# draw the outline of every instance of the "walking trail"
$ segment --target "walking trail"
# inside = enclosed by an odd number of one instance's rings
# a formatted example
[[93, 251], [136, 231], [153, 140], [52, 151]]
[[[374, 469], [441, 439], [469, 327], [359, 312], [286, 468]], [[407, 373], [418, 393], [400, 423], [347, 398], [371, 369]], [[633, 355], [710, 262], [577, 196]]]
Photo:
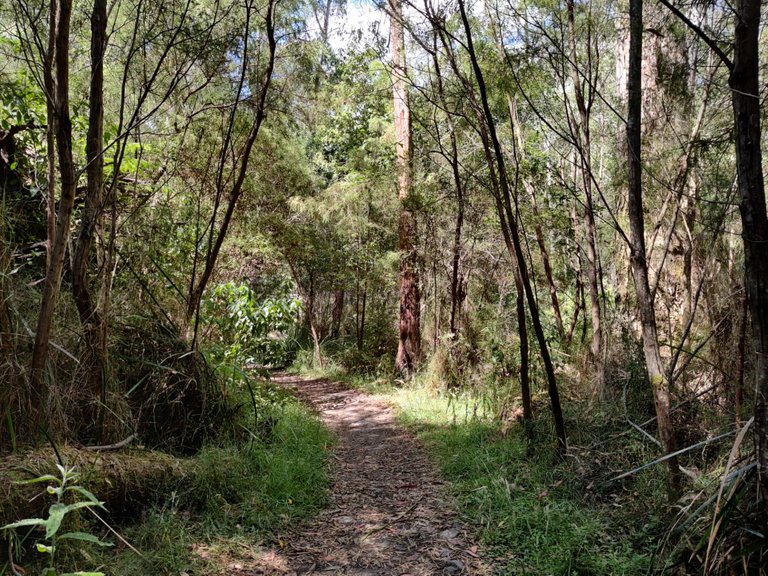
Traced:
[[366, 576], [485, 575], [492, 573], [478, 556], [478, 550], [459, 521], [455, 506], [430, 461], [415, 438], [395, 423], [391, 407], [379, 399], [326, 380], [279, 375], [272, 379], [315, 407], [337, 438], [332, 460], [333, 480], [329, 505], [315, 518], [284, 538], [284, 547], [271, 549], [260, 555], [249, 574], [278, 574], [282, 575], [335, 574]]

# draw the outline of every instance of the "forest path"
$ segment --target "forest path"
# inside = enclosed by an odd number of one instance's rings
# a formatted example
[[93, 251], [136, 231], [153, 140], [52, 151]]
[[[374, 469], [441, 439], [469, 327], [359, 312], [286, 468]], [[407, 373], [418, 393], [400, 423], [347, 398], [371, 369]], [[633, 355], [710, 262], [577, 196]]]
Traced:
[[479, 575], [490, 574], [490, 569], [478, 558], [477, 549], [458, 520], [456, 509], [434, 467], [415, 438], [395, 422], [391, 407], [379, 399], [331, 381], [278, 374], [273, 380], [316, 408], [337, 438], [332, 457], [332, 485], [329, 505], [316, 517], [284, 537], [284, 548], [268, 550], [262, 554], [253, 570], [238, 574], [338, 574], [366, 576]]

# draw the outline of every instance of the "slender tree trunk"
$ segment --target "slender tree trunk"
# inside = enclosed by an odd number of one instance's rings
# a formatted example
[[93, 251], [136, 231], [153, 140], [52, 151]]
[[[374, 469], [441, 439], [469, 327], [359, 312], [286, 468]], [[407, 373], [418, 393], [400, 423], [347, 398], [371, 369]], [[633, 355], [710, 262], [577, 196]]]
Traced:
[[469, 21], [464, 4], [464, 0], [459, 0], [459, 6], [467, 43], [466, 47], [478, 87], [479, 96], [491, 141], [493, 153], [498, 167], [498, 183], [503, 201], [506, 218], [502, 225], [508, 228], [514, 251], [535, 334], [537, 339], [548, 383], [548, 390], [550, 397], [559, 449], [565, 451], [567, 444], [565, 429], [553, 364], [549, 352], [549, 348], [539, 316], [536, 298], [530, 280], [517, 224], [516, 215], [512, 209], [512, 196], [506, 173], [505, 160], [496, 132], [493, 116], [489, 105], [484, 77], [475, 53]]
[[459, 336], [458, 323], [458, 316], [461, 306], [462, 288], [461, 259], [462, 232], [465, 210], [464, 189], [460, 173], [460, 165], [457, 139], [453, 119], [448, 109], [444, 91], [441, 71], [437, 49], [437, 39], [435, 35], [433, 50], [433, 60], [438, 90], [438, 95], [441, 105], [446, 111], [446, 117], [448, 125], [451, 150], [450, 163], [456, 196], [457, 206], [452, 253], [451, 282], [451, 301], [449, 327], [452, 341], [457, 341]]
[[101, 325], [106, 321], [99, 312], [92, 296], [88, 279], [88, 263], [95, 231], [103, 209], [103, 118], [104, 114], [103, 95], [104, 57], [106, 46], [107, 0], [95, 0], [91, 20], [91, 79], [89, 101], [89, 121], [86, 144], [87, 173], [87, 190], [84, 210], [73, 258], [72, 289], [81, 324], [85, 332], [91, 396], [104, 400], [107, 358], [107, 347], [101, 336], [107, 336]]
[[[531, 206], [535, 220], [534, 229], [550, 294], [556, 325], [561, 341], [565, 342], [565, 335], [557, 290], [554, 282], [549, 255], [540, 221], [535, 189], [525, 174], [522, 178], [523, 185], [531, 200]], [[510, 123], [514, 140], [514, 156], [517, 163], [526, 158], [523, 131], [518, 118], [516, 101], [508, 89], [505, 93]], [[485, 8], [488, 16], [498, 55], [503, 59], [504, 55], [504, 49], [501, 37], [492, 15], [490, 8], [486, 1]], [[518, 299], [523, 294], [518, 289]], [[527, 352], [528, 347], [526, 338], [525, 348]], [[521, 341], [521, 356], [523, 346]], [[524, 310], [524, 300], [522, 304]], [[518, 318], [520, 314], [518, 309]]]
[[331, 336], [334, 338], [338, 338], [340, 334], [342, 324], [345, 298], [345, 291], [342, 289], [334, 292], [334, 300], [332, 310], [332, 315]]
[[[230, 190], [226, 210], [217, 231], [215, 210], [210, 223], [210, 237], [209, 250], [206, 256], [203, 270], [198, 279], [192, 278], [187, 305], [187, 322], [193, 321], [192, 347], [196, 348], [200, 304], [205, 290], [215, 267], [245, 181], [247, 173], [252, 149], [266, 115], [267, 98], [274, 68], [277, 43], [275, 36], [275, 6], [278, 0], [269, 0], [265, 20], [268, 49], [268, 57], [256, 103], [256, 108], [250, 130], [242, 149], [236, 169], [237, 174]], [[252, 8], [249, 3], [247, 8], [248, 14], [245, 27], [244, 42], [243, 73], [241, 79], [241, 89], [246, 75], [249, 51], [247, 42], [250, 35], [250, 13]], [[223, 178], [224, 160], [229, 152], [225, 145], [222, 152], [222, 159], [217, 187], [221, 189]], [[230, 129], [234, 126], [234, 110], [230, 118]], [[238, 99], [242, 92], [238, 91]]]
[[[601, 311], [599, 285], [599, 265], [592, 188], [591, 132], [590, 128], [591, 106], [591, 98], [586, 97], [582, 88], [581, 73], [578, 66], [576, 43], [574, 0], [567, 0], [567, 13], [571, 77], [574, 87], [574, 93], [579, 116], [573, 135], [578, 149], [577, 156], [585, 198], [585, 206], [584, 211], [586, 236], [587, 278], [589, 290], [592, 332], [592, 339], [590, 345], [590, 355], [596, 369], [594, 393], [601, 397], [604, 388], [603, 373]], [[591, 46], [587, 46], [587, 52], [591, 51]]]
[[[643, 6], [642, 0], [630, 0], [630, 50], [627, 89], [629, 106], [627, 120], [628, 163], [629, 167], [628, 190], [628, 209], [630, 228], [630, 258], [636, 291], [638, 312], [642, 327], [643, 348], [647, 372], [653, 393], [658, 427], [665, 450], [668, 454], [675, 452], [676, 443], [670, 415], [670, 397], [667, 378], [660, 355], [654, 306], [648, 280], [648, 268], [646, 258], [641, 172], [641, 64], [642, 60]], [[667, 459], [669, 470], [669, 490], [670, 498], [676, 497], [680, 488], [680, 475], [677, 457]]]
[[755, 375], [755, 425], [759, 480], [765, 505], [768, 506], [768, 222], [762, 167], [759, 74], [759, 43], [761, 8], [761, 0], [738, 0], [736, 4], [734, 58], [729, 83], [731, 89], [736, 138], [736, 155], [741, 218], [745, 257], [745, 283], [747, 300], [751, 316], [756, 348]]
[[7, 280], [11, 262], [11, 252], [5, 241], [5, 237], [4, 223], [0, 223], [0, 354], [10, 357], [14, 347], [14, 328], [11, 313], [8, 304], [8, 300], [10, 293]]
[[55, 122], [56, 145], [61, 183], [61, 192], [56, 229], [50, 253], [50, 263], [47, 268], [36, 332], [31, 365], [30, 384], [33, 397], [33, 421], [40, 423], [40, 418], [45, 419], [47, 388], [44, 377], [54, 313], [61, 283], [63, 266], [69, 235], [69, 229], [76, 191], [76, 177], [72, 151], [72, 133], [69, 106], [69, 43], [70, 21], [72, 4], [71, 0], [58, 0], [55, 33], [55, 91], [52, 95], [54, 117], [49, 120]]
[[402, 0], [389, 0], [390, 20], [391, 18], [390, 37], [393, 69], [392, 74], [396, 149], [397, 188], [401, 209], [398, 228], [399, 249], [401, 254], [400, 273], [399, 344], [394, 368], [398, 373], [412, 374], [421, 359], [420, 298], [416, 242], [417, 235], [416, 218], [409, 204], [412, 194], [412, 154], [410, 109], [408, 93], [406, 85], [407, 73], [405, 57], [404, 30], [402, 18]]
[[[570, 340], [566, 336], [564, 328], [557, 289], [555, 284], [548, 251], [541, 223], [535, 188], [527, 177], [523, 176], [522, 181], [530, 200], [535, 221], [534, 230], [548, 286], [557, 330], [563, 344], [567, 344]], [[517, 106], [511, 94], [507, 93], [507, 102], [511, 124], [516, 143], [516, 154], [517, 162], [525, 158], [524, 138], [517, 114]]]
[[458, 315], [461, 304], [460, 302], [463, 282], [461, 270], [462, 228], [463, 228], [465, 207], [463, 185], [460, 178], [458, 148], [456, 136], [451, 121], [450, 125], [451, 153], [451, 165], [457, 201], [457, 211], [454, 232], [454, 238], [452, 250], [451, 293], [450, 326], [451, 338], [454, 342], [459, 339]]
[[47, 118], [46, 137], [47, 175], [47, 227], [46, 250], [46, 270], [50, 267], [51, 263], [52, 250], [55, 236], [56, 214], [56, 152], [55, 143], [56, 125], [55, 102], [56, 82], [54, 73], [55, 67], [56, 39], [57, 20], [58, 14], [57, 0], [51, 0], [49, 20], [48, 43], [43, 69], [44, 81], [44, 86], [46, 94], [46, 114]]
[[310, 275], [309, 285], [309, 289], [307, 293], [307, 298], [305, 303], [307, 320], [313, 342], [314, 358], [314, 364], [322, 369], [324, 366], [321, 348], [320, 339], [315, 320], [315, 304], [316, 298], [314, 282], [312, 275]]
[[362, 291], [362, 297], [358, 297], [357, 341], [357, 345], [358, 351], [362, 351], [363, 349], [365, 329], [366, 310], [367, 302], [367, 281], [364, 281]]

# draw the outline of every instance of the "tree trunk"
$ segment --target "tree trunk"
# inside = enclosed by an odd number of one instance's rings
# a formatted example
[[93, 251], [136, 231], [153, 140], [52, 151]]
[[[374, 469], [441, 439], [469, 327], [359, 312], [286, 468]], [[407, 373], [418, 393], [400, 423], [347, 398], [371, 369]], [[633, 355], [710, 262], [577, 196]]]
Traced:
[[402, 0], [389, 0], [391, 27], [392, 76], [396, 151], [397, 188], [401, 209], [398, 228], [398, 242], [401, 255], [400, 266], [400, 281], [399, 340], [395, 366], [397, 372], [411, 375], [421, 359], [420, 306], [419, 276], [417, 266], [417, 252], [415, 242], [417, 236], [416, 217], [409, 205], [412, 194], [412, 156], [410, 107], [406, 84], [407, 74], [405, 57], [404, 30], [402, 18]]
[[72, 134], [69, 107], [69, 37], [72, 0], [58, 0], [55, 33], [55, 90], [52, 96], [54, 117], [49, 120], [55, 122], [55, 135], [61, 185], [61, 192], [55, 233], [50, 252], [50, 262], [47, 268], [36, 332], [31, 365], [30, 384], [33, 399], [32, 420], [35, 425], [45, 420], [47, 389], [45, 382], [45, 372], [53, 318], [61, 282], [64, 259], [69, 237], [70, 220], [74, 204], [76, 189], [76, 177], [72, 151]]
[[334, 300], [332, 310], [332, 323], [330, 332], [332, 338], [338, 338], [340, 334], [343, 316], [345, 297], [345, 292], [343, 289], [335, 291], [334, 296]]
[[[206, 255], [203, 271], [198, 279], [192, 278], [187, 303], [187, 323], [193, 321], [192, 348], [196, 348], [200, 304], [205, 290], [213, 272], [222, 246], [227, 235], [228, 229], [243, 187], [249, 164], [252, 149], [266, 115], [266, 102], [274, 68], [277, 42], [275, 36], [275, 8], [276, 0], [269, 0], [265, 17], [266, 32], [268, 45], [268, 57], [256, 103], [256, 108], [250, 130], [239, 157], [239, 163], [236, 167], [237, 174], [230, 190], [226, 210], [217, 231], [215, 210], [209, 226], [209, 249]], [[247, 15], [245, 27], [241, 83], [238, 92], [238, 98], [242, 97], [242, 91], [247, 69], [247, 58], [249, 54], [248, 39], [250, 35], [250, 21], [251, 8], [250, 3], [247, 7]], [[225, 145], [222, 149], [222, 159], [219, 169], [219, 180], [217, 187], [221, 193], [225, 158], [230, 151]], [[230, 128], [234, 127], [234, 108], [230, 117]]]
[[559, 450], [563, 453], [567, 447], [565, 429], [553, 364], [549, 352], [549, 348], [539, 316], [537, 300], [531, 284], [523, 251], [515, 213], [512, 209], [512, 196], [506, 173], [504, 156], [496, 132], [493, 116], [489, 105], [484, 77], [475, 53], [469, 21], [464, 4], [464, 0], [459, 0], [459, 7], [467, 42], [466, 47], [477, 84], [483, 112], [491, 141], [492, 149], [498, 168], [498, 185], [504, 205], [505, 220], [500, 223], [508, 229], [513, 247], [534, 330], [538, 343], [547, 379]]
[[[633, 273], [637, 299], [637, 307], [642, 327], [643, 348], [647, 372], [653, 393], [659, 432], [665, 449], [668, 454], [676, 450], [675, 436], [670, 416], [670, 397], [667, 378], [665, 374], [660, 355], [654, 306], [648, 280], [648, 271], [645, 247], [641, 173], [641, 65], [642, 59], [643, 7], [642, 0], [630, 0], [630, 48], [628, 80], [627, 84], [628, 100], [627, 133], [629, 174], [628, 181], [628, 211], [630, 227], [630, 259]], [[672, 500], [680, 491], [680, 475], [677, 457], [667, 459], [669, 470], [669, 495]]]
[[46, 270], [51, 266], [52, 249], [55, 236], [56, 214], [56, 155], [55, 142], [56, 118], [54, 106], [55, 102], [56, 82], [54, 72], [55, 64], [57, 17], [58, 12], [57, 0], [51, 0], [49, 20], [48, 43], [43, 66], [44, 86], [46, 93], [46, 107], [47, 125], [46, 129], [47, 183], [47, 209]]
[[356, 301], [355, 305], [356, 311], [355, 319], [356, 337], [357, 351], [363, 351], [367, 296], [367, 280], [363, 282], [362, 291], [362, 297], [360, 291], [360, 284], [358, 279], [356, 290]]
[[[573, 135], [577, 150], [578, 161], [585, 198], [585, 205], [584, 209], [586, 234], [587, 278], [589, 290], [592, 332], [592, 339], [590, 345], [590, 355], [596, 370], [594, 391], [597, 396], [602, 396], [604, 386], [603, 377], [602, 336], [600, 296], [598, 283], [599, 269], [592, 189], [591, 134], [590, 126], [591, 108], [591, 96], [586, 97], [582, 88], [582, 81], [577, 61], [574, 4], [574, 0], [567, 0], [567, 14], [571, 76], [574, 87], [574, 94], [579, 115]], [[587, 45], [588, 55], [591, 46]], [[588, 86], [588, 90], [593, 90]]]
[[106, 400], [105, 391], [107, 360], [106, 342], [101, 338], [107, 335], [101, 324], [107, 321], [99, 312], [92, 296], [87, 276], [88, 262], [95, 231], [103, 209], [103, 120], [104, 112], [103, 97], [104, 55], [106, 47], [107, 0], [95, 0], [91, 20], [91, 79], [89, 99], [89, 121], [86, 144], [87, 173], [87, 189], [84, 211], [73, 259], [72, 289], [81, 324], [85, 333], [89, 379], [89, 392], [92, 397], [99, 397], [102, 403]]
[[738, 0], [736, 4], [734, 58], [729, 83], [731, 89], [736, 139], [736, 156], [741, 219], [745, 258], [745, 284], [756, 347], [755, 425], [759, 479], [764, 501], [768, 506], [768, 248], [768, 220], [762, 168], [759, 77], [759, 42], [761, 7], [761, 0]]
[[453, 119], [449, 111], [445, 96], [440, 65], [437, 50], [437, 39], [435, 35], [434, 42], [433, 61], [441, 106], [445, 109], [448, 126], [451, 149], [450, 164], [456, 195], [457, 206], [452, 253], [451, 282], [451, 294], [449, 328], [452, 341], [457, 341], [459, 336], [458, 322], [462, 296], [461, 250], [462, 246], [462, 232], [465, 210], [464, 189], [460, 173], [460, 164], [457, 139]]
[[[564, 346], [568, 341], [564, 329], [557, 290], [554, 280], [549, 256], [540, 219], [535, 188], [525, 175], [522, 180], [531, 202], [531, 207], [535, 221], [534, 230], [550, 294], [550, 299], [558, 333]], [[523, 133], [517, 115], [517, 106], [511, 94], [507, 93], [507, 104], [510, 116], [510, 121], [516, 145], [516, 157], [517, 161], [525, 159], [525, 153]]]

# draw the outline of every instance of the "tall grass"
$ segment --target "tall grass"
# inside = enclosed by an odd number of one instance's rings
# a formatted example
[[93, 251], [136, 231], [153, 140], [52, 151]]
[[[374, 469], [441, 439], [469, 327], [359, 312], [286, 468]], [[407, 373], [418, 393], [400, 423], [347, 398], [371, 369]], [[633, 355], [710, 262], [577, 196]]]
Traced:
[[634, 575], [646, 573], [650, 565], [650, 547], [643, 538], [629, 537], [615, 520], [610, 499], [603, 505], [598, 505], [598, 499], [587, 496], [583, 480], [574, 474], [570, 462], [559, 459], [552, 443], [529, 443], [519, 427], [505, 433], [491, 416], [486, 416], [482, 399], [467, 393], [446, 394], [422, 387], [391, 390], [386, 396], [398, 407], [400, 421], [412, 429], [436, 459], [444, 476], [450, 483], [464, 518], [477, 527], [481, 541], [500, 566], [500, 574]]

